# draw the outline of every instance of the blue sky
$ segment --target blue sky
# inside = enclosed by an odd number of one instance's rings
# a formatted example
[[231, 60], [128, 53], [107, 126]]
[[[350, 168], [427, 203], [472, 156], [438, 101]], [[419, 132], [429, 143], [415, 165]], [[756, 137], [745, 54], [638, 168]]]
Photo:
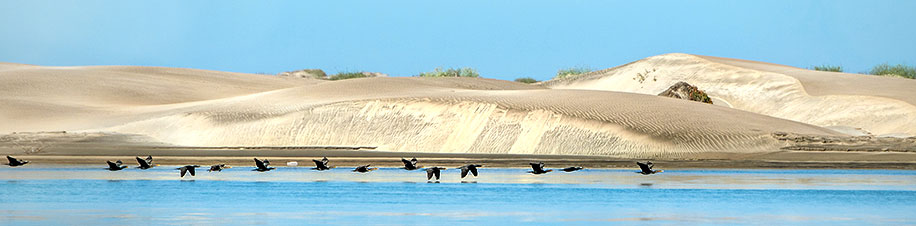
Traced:
[[802, 67], [824, 64], [842, 65], [848, 72], [863, 72], [879, 62], [916, 64], [916, 1], [569, 1], [290, 1], [86, 1], [2, 0], [0, 9], [0, 61], [44, 65], [135, 65], [181, 67], [255, 73], [274, 73], [305, 68], [320, 68], [330, 73], [341, 71], [376, 71], [394, 75], [409, 76], [438, 67], [474, 67], [485, 77], [507, 79], [528, 76], [540, 79], [549, 79], [561, 68], [580, 66], [603, 69], [654, 55], [677, 52], [757, 60]]

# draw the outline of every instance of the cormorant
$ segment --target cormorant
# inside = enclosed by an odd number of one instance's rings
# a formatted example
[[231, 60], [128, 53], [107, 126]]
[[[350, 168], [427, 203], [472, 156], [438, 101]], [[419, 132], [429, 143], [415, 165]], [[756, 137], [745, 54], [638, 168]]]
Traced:
[[191, 176], [195, 176], [195, 168], [200, 167], [199, 165], [188, 165], [181, 167], [175, 169], [181, 170], [180, 171], [180, 177], [184, 177], [186, 173], [190, 173]]
[[215, 164], [217, 165], [212, 165], [208, 171], [208, 172], [217, 171], [219, 172], [223, 170], [224, 169], [230, 168], [232, 167], [225, 164]]
[[256, 171], [263, 172], [269, 171], [275, 169], [275, 168], [269, 166], [270, 163], [268, 159], [267, 161], [266, 159], [262, 161], [256, 158], [254, 158], [257, 168], [252, 171]]
[[440, 170], [444, 170], [448, 168], [438, 167], [431, 167], [426, 169], [428, 180], [431, 180], [434, 175], [437, 181], [438, 180], [440, 179]]
[[533, 170], [527, 172], [534, 174], [542, 174], [547, 173], [552, 171], [554, 170], [544, 170], [544, 168], [545, 164], [543, 162], [540, 162], [536, 163], [529, 163], [531, 166]]
[[403, 158], [401, 159], [405, 166], [404, 169], [409, 170], [415, 170], [421, 168], [423, 167], [417, 165], [418, 161], [416, 158], [412, 158], [411, 160], [407, 160]]
[[562, 171], [567, 172], [572, 172], [584, 169], [583, 167], [573, 166], [574, 167], [569, 167], [562, 169]]
[[478, 175], [477, 167], [482, 167], [482, 165], [474, 164], [467, 164], [469, 165], [465, 165], [458, 168], [461, 169], [461, 178], [465, 178], [468, 174], [469, 172], [474, 175], [473, 176], [477, 177]]
[[118, 171], [127, 168], [127, 166], [123, 166], [122, 164], [124, 164], [119, 160], [115, 162], [107, 161], [106, 161], [109, 167], [107, 169], [110, 171]]
[[6, 156], [9, 162], [7, 165], [14, 167], [21, 166], [29, 163], [29, 161], [19, 160], [15, 158], [10, 156]]
[[353, 171], [355, 172], [366, 173], [375, 170], [379, 169], [377, 168], [370, 168], [369, 169], [370, 165], [362, 165], [364, 166], [359, 166], [354, 169]]
[[645, 163], [636, 162], [638, 166], [639, 166], [641, 171], [640, 172], [636, 172], [645, 175], [653, 174], [661, 172], [663, 172], [663, 170], [652, 170], [652, 167], [655, 165], [649, 161], [648, 161]]
[[328, 170], [333, 167], [328, 166], [329, 161], [327, 157], [322, 158], [324, 159], [318, 160], [313, 159], [313, 161], [316, 165], [316, 167], [311, 169], [315, 170], [320, 170], [318, 171]]
[[138, 169], [148, 169], [153, 167], [152, 161], [153, 161], [152, 157], [150, 156], [149, 156], [145, 159], [143, 159], [139, 157], [136, 157], [137, 162], [138, 160], [139, 165]]

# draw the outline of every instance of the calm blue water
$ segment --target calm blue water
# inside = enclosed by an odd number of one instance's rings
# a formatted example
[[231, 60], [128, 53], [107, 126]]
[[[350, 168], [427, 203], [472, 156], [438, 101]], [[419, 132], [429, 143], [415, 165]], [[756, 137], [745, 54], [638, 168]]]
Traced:
[[249, 167], [234, 168], [218, 173], [198, 172], [197, 178], [181, 180], [172, 166], [164, 166], [144, 171], [130, 168], [120, 172], [108, 172], [97, 167], [40, 165], [17, 168], [0, 167], [0, 224], [33, 225], [61, 224], [98, 225], [173, 224], [417, 224], [501, 224], [505, 223], [583, 225], [616, 223], [631, 224], [846, 224], [850, 225], [873, 224], [916, 224], [916, 172], [885, 170], [682, 170], [670, 169], [661, 174], [646, 176], [636, 174], [631, 170], [588, 170], [583, 172], [536, 175], [524, 174], [524, 169], [482, 169], [480, 177], [461, 182], [456, 171], [444, 171], [442, 183], [426, 183], [425, 172], [384, 169], [365, 174], [351, 173], [348, 168], [315, 173], [306, 167], [283, 167], [267, 173], [251, 172]]

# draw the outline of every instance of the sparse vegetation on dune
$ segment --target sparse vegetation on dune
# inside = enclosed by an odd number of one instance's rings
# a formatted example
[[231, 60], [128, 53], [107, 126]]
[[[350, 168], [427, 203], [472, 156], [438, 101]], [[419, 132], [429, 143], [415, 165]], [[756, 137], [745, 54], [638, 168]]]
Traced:
[[535, 83], [539, 82], [539, 81], [533, 78], [529, 77], [521, 77], [523, 78], [518, 78], [513, 81], [523, 83], [530, 84]]
[[366, 73], [360, 72], [340, 72], [338, 73], [333, 75], [327, 78], [330, 80], [339, 80], [357, 78], [361, 78], [370, 77], [365, 74]]
[[843, 72], [842, 66], [826, 65], [822, 65], [818, 66], [813, 66], [813, 69], [819, 71], [839, 72]]
[[582, 66], [578, 66], [580, 67], [572, 67], [558, 70], [558, 71], [554, 79], [558, 79], [563, 78], [575, 76], [587, 73], [593, 71], [591, 68]]
[[869, 74], [883, 76], [900, 77], [905, 78], [916, 79], [916, 67], [904, 65], [903, 64], [891, 65], [885, 63], [873, 67], [869, 73]]
[[458, 68], [459, 69], [451, 68], [445, 69], [437, 68], [433, 71], [429, 72], [424, 72], [417, 75], [417, 77], [478, 77], [480, 76], [476, 69], [470, 68], [468, 67]]

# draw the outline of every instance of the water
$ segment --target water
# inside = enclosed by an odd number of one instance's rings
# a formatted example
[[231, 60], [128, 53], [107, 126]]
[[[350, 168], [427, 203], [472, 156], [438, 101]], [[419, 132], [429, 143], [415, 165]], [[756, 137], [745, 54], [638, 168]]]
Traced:
[[49, 165], [30, 165], [25, 167], [0, 169], [0, 224], [30, 225], [69, 224], [87, 225], [182, 224], [258, 224], [275, 225], [304, 224], [501, 224], [505, 223], [583, 225], [618, 223], [629, 224], [835, 224], [916, 225], [916, 171], [874, 170], [668, 170], [660, 174], [645, 176], [630, 170], [588, 170], [572, 173], [555, 172], [543, 175], [524, 174], [525, 169], [481, 169], [481, 177], [460, 182], [457, 170], [444, 171], [441, 183], [426, 183], [425, 172], [384, 169], [361, 175], [342, 168], [318, 173], [303, 167], [283, 167], [267, 173], [252, 172], [250, 167], [233, 168], [217, 173], [199, 172], [196, 177], [180, 180], [174, 166], [163, 166], [147, 170], [129, 169], [110, 173], [98, 167]]

